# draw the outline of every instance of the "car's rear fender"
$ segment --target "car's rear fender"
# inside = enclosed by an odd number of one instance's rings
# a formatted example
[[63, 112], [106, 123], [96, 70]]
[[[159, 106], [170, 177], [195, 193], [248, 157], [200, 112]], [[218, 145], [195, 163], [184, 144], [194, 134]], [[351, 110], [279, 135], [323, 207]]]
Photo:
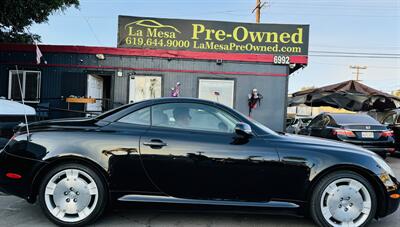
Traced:
[[41, 183], [45, 175], [53, 168], [59, 165], [67, 163], [76, 163], [84, 165], [90, 168], [98, 174], [105, 183], [107, 185], [110, 183], [109, 176], [104, 168], [102, 167], [95, 161], [85, 157], [74, 155], [67, 155], [69, 156], [54, 157], [48, 160], [46, 160], [46, 164], [42, 166], [32, 180], [32, 184], [29, 195], [27, 200], [30, 202], [35, 202], [38, 192]]

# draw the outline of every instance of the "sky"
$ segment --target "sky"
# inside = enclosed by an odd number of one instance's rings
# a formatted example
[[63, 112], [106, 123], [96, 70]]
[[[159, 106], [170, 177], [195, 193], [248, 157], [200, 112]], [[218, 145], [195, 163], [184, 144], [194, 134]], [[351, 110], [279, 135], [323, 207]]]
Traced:
[[[309, 63], [307, 67], [296, 72], [289, 77], [289, 93], [295, 92], [304, 87], [329, 85], [351, 79], [355, 79], [354, 70], [350, 69], [350, 65], [368, 66], [366, 70], [362, 70], [361, 79], [363, 83], [382, 91], [389, 92], [400, 89], [400, 0], [265, 0], [266, 4], [261, 13], [261, 23], [306, 24], [310, 24], [309, 57]], [[255, 22], [255, 17], [252, 13], [256, 0], [92, 0], [81, 0], [79, 9], [72, 7], [62, 12], [58, 11], [49, 17], [48, 23], [34, 24], [29, 30], [33, 33], [41, 35], [43, 44], [102, 46], [117, 47], [117, 33], [118, 15], [142, 16], [167, 18], [214, 20], [237, 22]], [[321, 57], [319, 51], [385, 54], [383, 58], [341, 57]]]

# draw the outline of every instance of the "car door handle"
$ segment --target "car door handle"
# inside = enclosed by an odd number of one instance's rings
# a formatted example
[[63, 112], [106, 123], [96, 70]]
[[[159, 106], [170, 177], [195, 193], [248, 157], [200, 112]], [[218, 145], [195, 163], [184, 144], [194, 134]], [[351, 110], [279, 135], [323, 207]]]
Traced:
[[162, 147], [167, 146], [167, 143], [163, 142], [162, 140], [156, 139], [151, 139], [150, 141], [144, 142], [143, 141], [143, 145], [153, 147], [157, 147], [161, 148]]

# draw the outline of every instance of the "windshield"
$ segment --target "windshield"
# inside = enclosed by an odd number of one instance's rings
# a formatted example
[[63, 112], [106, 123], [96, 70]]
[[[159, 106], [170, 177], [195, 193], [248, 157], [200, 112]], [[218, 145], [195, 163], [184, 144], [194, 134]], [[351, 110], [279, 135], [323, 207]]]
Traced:
[[276, 132], [270, 129], [261, 123], [251, 118], [247, 117], [245, 117], [259, 128], [264, 131], [268, 134], [279, 135]]
[[312, 118], [302, 118], [304, 119], [300, 119], [301, 123], [307, 125], [311, 122]]
[[94, 119], [101, 120], [115, 113], [132, 106], [133, 105], [137, 104], [136, 103], [134, 104], [126, 104], [110, 110], [103, 113], [98, 116], [94, 117], [96, 118]]
[[272, 130], [261, 123], [255, 120], [234, 109], [229, 108], [232, 110], [236, 113], [242, 117], [246, 119], [255, 125], [260, 129], [266, 133], [264, 134], [263, 135], [267, 134], [278, 135], [278, 133]]

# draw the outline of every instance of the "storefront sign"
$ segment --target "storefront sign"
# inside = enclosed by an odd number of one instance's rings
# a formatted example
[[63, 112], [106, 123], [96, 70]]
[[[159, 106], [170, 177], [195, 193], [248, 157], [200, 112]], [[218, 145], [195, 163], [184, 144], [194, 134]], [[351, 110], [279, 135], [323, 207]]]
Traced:
[[306, 56], [308, 52], [309, 25], [271, 24], [237, 23], [213, 21], [167, 19], [119, 16], [118, 35], [118, 47], [129, 48], [157, 49], [166, 50], [183, 50], [205, 52], [241, 53], [262, 54], [269, 54], [274, 55], [274, 64], [289, 64], [290, 60], [288, 56]]

